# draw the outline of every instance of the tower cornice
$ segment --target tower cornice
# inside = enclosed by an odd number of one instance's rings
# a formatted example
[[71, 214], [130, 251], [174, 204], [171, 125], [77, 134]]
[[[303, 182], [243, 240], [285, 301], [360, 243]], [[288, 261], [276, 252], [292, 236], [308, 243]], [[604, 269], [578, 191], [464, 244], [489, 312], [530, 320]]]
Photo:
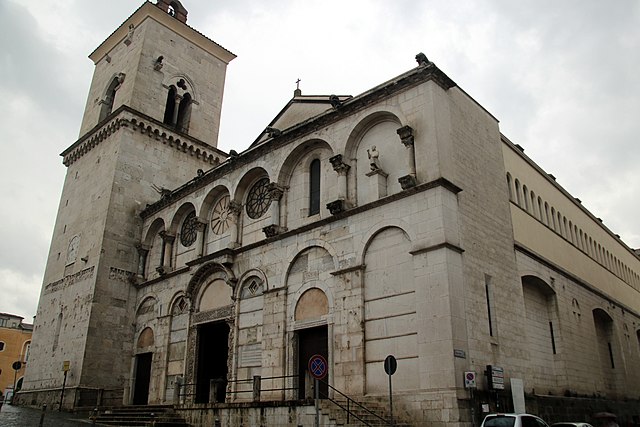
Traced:
[[113, 50], [116, 45], [122, 42], [127, 38], [130, 24], [136, 28], [147, 19], [151, 19], [166, 27], [227, 64], [237, 56], [193, 28], [170, 15], [149, 1], [146, 1], [110, 35], [88, 56], [96, 64], [103, 58]]
[[123, 127], [130, 127], [162, 144], [166, 144], [182, 152], [202, 159], [204, 165], [217, 165], [227, 157], [226, 153], [198, 139], [171, 130], [158, 121], [131, 108], [123, 105], [115, 111], [105, 120], [84, 135], [60, 154], [63, 158], [63, 164], [68, 167], [94, 148], [103, 141]]

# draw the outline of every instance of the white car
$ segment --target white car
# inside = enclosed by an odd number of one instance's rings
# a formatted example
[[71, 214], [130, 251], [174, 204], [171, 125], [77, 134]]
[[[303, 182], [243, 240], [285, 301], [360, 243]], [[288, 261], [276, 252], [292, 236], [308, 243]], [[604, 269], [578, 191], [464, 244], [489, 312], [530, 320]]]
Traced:
[[481, 427], [550, 427], [547, 423], [540, 418], [536, 416], [528, 414], [509, 414], [497, 413], [487, 415], [482, 422]]

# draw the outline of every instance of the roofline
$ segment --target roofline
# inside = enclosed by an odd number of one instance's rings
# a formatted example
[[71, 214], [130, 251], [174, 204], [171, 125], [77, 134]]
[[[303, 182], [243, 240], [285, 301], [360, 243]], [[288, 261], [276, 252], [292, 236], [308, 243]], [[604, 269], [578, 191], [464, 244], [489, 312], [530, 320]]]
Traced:
[[88, 56], [96, 64], [106, 55], [114, 49], [116, 45], [123, 41], [128, 36], [128, 28], [132, 23], [136, 28], [147, 19], [151, 19], [180, 35], [227, 64], [237, 56], [193, 28], [168, 14], [149, 1], [146, 1], [131, 15]]
[[504, 143], [513, 151], [538, 172], [545, 179], [568, 199], [577, 207], [598, 225], [615, 240], [619, 242], [631, 255], [640, 260], [640, 255], [636, 253], [636, 250], [627, 245], [621, 238], [607, 227], [602, 220], [589, 211], [576, 197], [571, 194], [555, 180], [555, 177], [553, 177], [528, 156], [524, 153], [524, 149], [519, 145], [515, 144], [500, 132], [501, 140]]
[[144, 220], [192, 191], [204, 187], [209, 183], [231, 171], [231, 169], [251, 162], [263, 156], [265, 151], [278, 148], [328, 125], [367, 108], [372, 105], [390, 97], [401, 91], [426, 82], [432, 81], [446, 91], [458, 85], [451, 79], [432, 62], [427, 65], [416, 67], [355, 97], [350, 98], [341, 104], [339, 108], [333, 108], [284, 130], [281, 135], [249, 147], [238, 156], [230, 158], [194, 179], [183, 185], [159, 201], [149, 205], [140, 213], [140, 217]]

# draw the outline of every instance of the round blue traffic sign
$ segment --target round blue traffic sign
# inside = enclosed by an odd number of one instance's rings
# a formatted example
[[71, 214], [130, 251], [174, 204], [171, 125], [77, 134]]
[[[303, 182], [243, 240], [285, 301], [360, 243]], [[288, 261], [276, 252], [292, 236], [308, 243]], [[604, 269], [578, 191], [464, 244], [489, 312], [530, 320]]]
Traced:
[[326, 359], [322, 355], [316, 354], [309, 359], [308, 366], [309, 371], [312, 377], [316, 379], [323, 379], [327, 374], [328, 365]]

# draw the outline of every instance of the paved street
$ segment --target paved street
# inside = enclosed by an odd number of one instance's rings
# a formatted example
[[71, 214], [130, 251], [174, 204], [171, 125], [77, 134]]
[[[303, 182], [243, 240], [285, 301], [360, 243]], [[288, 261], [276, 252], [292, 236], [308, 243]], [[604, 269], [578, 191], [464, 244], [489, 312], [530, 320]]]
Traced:
[[[41, 410], [20, 407], [4, 404], [0, 410], [0, 426], [5, 427], [38, 427], [42, 412]], [[53, 411], [46, 411], [43, 426], [46, 427], [69, 427], [86, 426], [91, 425], [87, 419], [80, 419], [78, 415], [68, 413]]]

